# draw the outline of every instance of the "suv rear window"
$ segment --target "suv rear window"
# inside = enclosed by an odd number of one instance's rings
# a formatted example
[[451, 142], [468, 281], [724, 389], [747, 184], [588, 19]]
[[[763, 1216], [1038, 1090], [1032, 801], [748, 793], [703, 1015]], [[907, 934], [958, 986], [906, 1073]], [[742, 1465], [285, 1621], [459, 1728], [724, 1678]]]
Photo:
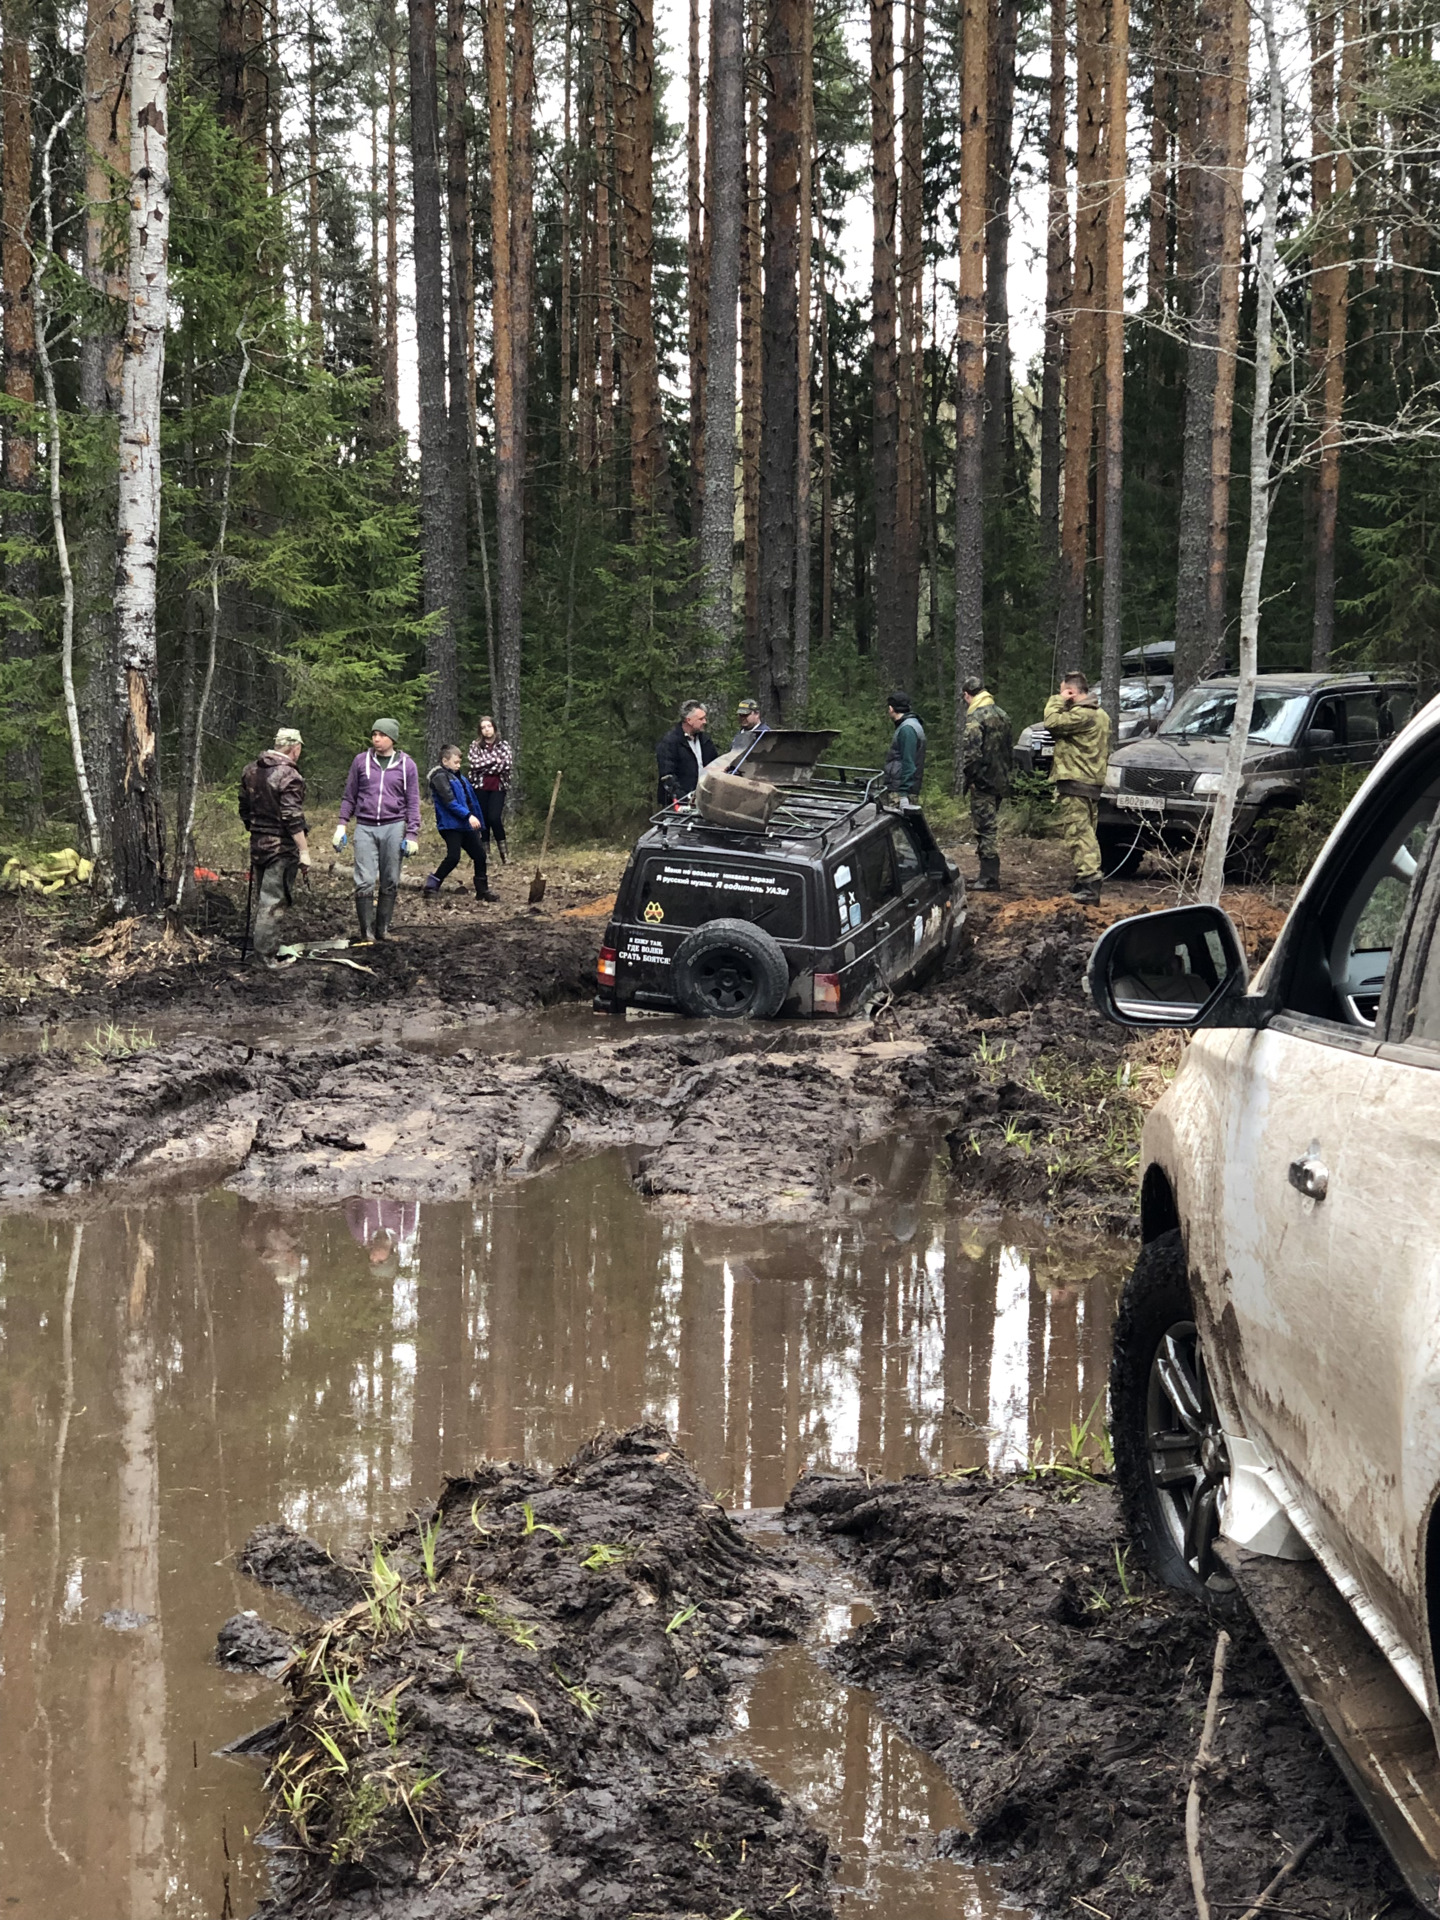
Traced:
[[650, 924], [694, 928], [719, 918], [744, 919], [780, 939], [801, 939], [804, 931], [804, 873], [701, 857], [652, 857], [643, 873], [635, 916]]

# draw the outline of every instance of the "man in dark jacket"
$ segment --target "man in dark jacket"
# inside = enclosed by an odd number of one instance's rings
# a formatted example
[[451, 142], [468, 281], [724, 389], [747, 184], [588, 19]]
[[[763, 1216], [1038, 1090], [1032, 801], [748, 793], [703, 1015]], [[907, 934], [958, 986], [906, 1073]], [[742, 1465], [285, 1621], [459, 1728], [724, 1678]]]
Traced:
[[911, 703], [908, 694], [897, 692], [888, 697], [888, 711], [895, 732], [884, 762], [883, 775], [887, 791], [918, 801], [923, 783], [926, 747], [926, 738], [923, 725], [911, 709]]
[[998, 807], [1010, 788], [1013, 750], [1011, 722], [1006, 714], [996, 703], [979, 676], [970, 676], [963, 682], [962, 694], [968, 712], [962, 740], [963, 791], [968, 792], [979, 857], [979, 877], [971, 884], [974, 891], [996, 890], [999, 886]]
[[280, 915], [292, 902], [294, 880], [299, 870], [310, 866], [304, 805], [307, 785], [297, 766], [304, 743], [298, 731], [284, 727], [276, 733], [274, 747], [249, 764], [242, 773], [239, 792], [239, 815], [250, 836], [251, 873], [258, 887], [252, 934], [252, 951], [269, 966], [274, 964], [280, 941]]
[[763, 721], [758, 703], [752, 699], [745, 699], [739, 702], [737, 710], [738, 729], [732, 740], [730, 752], [735, 752], [750, 747], [769, 729]]
[[707, 712], [703, 703], [692, 700], [683, 704], [679, 721], [657, 743], [656, 754], [659, 777], [659, 806], [664, 807], [695, 792], [702, 769], [717, 757], [717, 750], [705, 731]]

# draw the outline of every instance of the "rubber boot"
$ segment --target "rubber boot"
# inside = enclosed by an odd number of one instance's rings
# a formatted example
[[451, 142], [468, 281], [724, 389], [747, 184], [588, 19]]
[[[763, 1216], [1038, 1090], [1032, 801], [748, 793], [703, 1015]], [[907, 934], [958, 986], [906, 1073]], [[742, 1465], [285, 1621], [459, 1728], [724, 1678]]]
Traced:
[[378, 943], [388, 940], [398, 891], [392, 888], [380, 890], [375, 925], [375, 937]]
[[1101, 883], [1099, 875], [1078, 881], [1072, 892], [1072, 897], [1077, 905], [1096, 906], [1101, 905]]
[[999, 856], [982, 856], [979, 865], [979, 875], [970, 885], [970, 892], [985, 892], [999, 890], [1000, 884]]
[[440, 892], [441, 882], [436, 873], [432, 872], [426, 877], [423, 890], [427, 895]]
[[351, 944], [359, 946], [368, 946], [374, 944], [374, 902], [369, 893], [357, 893], [355, 897], [357, 917], [359, 926], [359, 938]]

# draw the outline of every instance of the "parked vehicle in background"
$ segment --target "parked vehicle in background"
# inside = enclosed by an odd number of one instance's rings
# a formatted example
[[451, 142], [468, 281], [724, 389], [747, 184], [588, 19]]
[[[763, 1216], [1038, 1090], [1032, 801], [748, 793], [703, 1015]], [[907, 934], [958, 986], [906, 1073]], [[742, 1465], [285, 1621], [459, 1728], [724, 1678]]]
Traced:
[[[1122, 681], [1119, 690], [1119, 722], [1116, 739], [1123, 743], [1154, 731], [1169, 711], [1173, 697], [1173, 680], [1165, 679]], [[1015, 743], [1014, 762], [1016, 771], [1048, 777], [1053, 759], [1053, 739], [1042, 723], [1036, 723], [1023, 729]]]
[[672, 1014], [725, 1019], [847, 1014], [938, 975], [965, 921], [965, 889], [958, 870], [940, 850], [917, 804], [885, 796], [879, 772], [819, 764], [835, 733], [773, 729], [741, 754], [725, 754], [705, 770], [692, 801], [656, 813], [632, 850], [598, 960], [595, 1011], [637, 1017]]
[[[1116, 1324], [1110, 1395], [1116, 1468], [1133, 1537], [1155, 1574], [1222, 1606], [1238, 1585], [1421, 1903], [1440, 1914], [1440, 1256], [1434, 1227], [1440, 1136], [1440, 700], [1394, 740], [1330, 836], [1265, 964], [1250, 984], [1237, 929], [1217, 906], [1190, 906], [1134, 917], [1109, 929], [1091, 955], [1089, 987], [1100, 1012], [1131, 1027], [1193, 1029], [1174, 1081], [1147, 1119], [1141, 1149], [1142, 1253], [1124, 1292]], [[1331, 713], [1352, 727], [1312, 752], [1363, 742], [1353, 723], [1376, 724], [1396, 690], [1382, 683], [1267, 676], [1265, 729], [1288, 750]], [[1176, 707], [1176, 721], [1200, 720], [1225, 693], [1212, 684]]]
[[[1415, 688], [1401, 681], [1378, 681], [1374, 675], [1297, 673], [1258, 675], [1241, 793], [1234, 818], [1231, 843], [1237, 865], [1258, 869], [1283, 811], [1297, 806], [1316, 770], [1326, 766], [1365, 767], [1372, 765], [1414, 711]], [[1120, 877], [1134, 872], [1152, 847], [1187, 847], [1211, 814], [1220, 785], [1237, 696], [1237, 680], [1230, 676], [1206, 680], [1193, 687], [1167, 712], [1154, 736], [1127, 741], [1112, 751], [1097, 826], [1106, 877]]]

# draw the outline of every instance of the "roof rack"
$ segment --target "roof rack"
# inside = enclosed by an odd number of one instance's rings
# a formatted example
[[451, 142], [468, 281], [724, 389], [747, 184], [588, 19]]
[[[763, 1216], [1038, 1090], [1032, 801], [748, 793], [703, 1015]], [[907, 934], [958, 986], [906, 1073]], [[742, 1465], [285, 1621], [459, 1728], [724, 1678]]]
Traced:
[[876, 769], [820, 763], [814, 773], [834, 776], [778, 784], [781, 801], [767, 824], [738, 828], [719, 825], [704, 819], [689, 801], [661, 809], [650, 817], [650, 827], [696, 831], [719, 839], [741, 841], [819, 838], [846, 822], [864, 807], [877, 801], [884, 790], [884, 775]]

